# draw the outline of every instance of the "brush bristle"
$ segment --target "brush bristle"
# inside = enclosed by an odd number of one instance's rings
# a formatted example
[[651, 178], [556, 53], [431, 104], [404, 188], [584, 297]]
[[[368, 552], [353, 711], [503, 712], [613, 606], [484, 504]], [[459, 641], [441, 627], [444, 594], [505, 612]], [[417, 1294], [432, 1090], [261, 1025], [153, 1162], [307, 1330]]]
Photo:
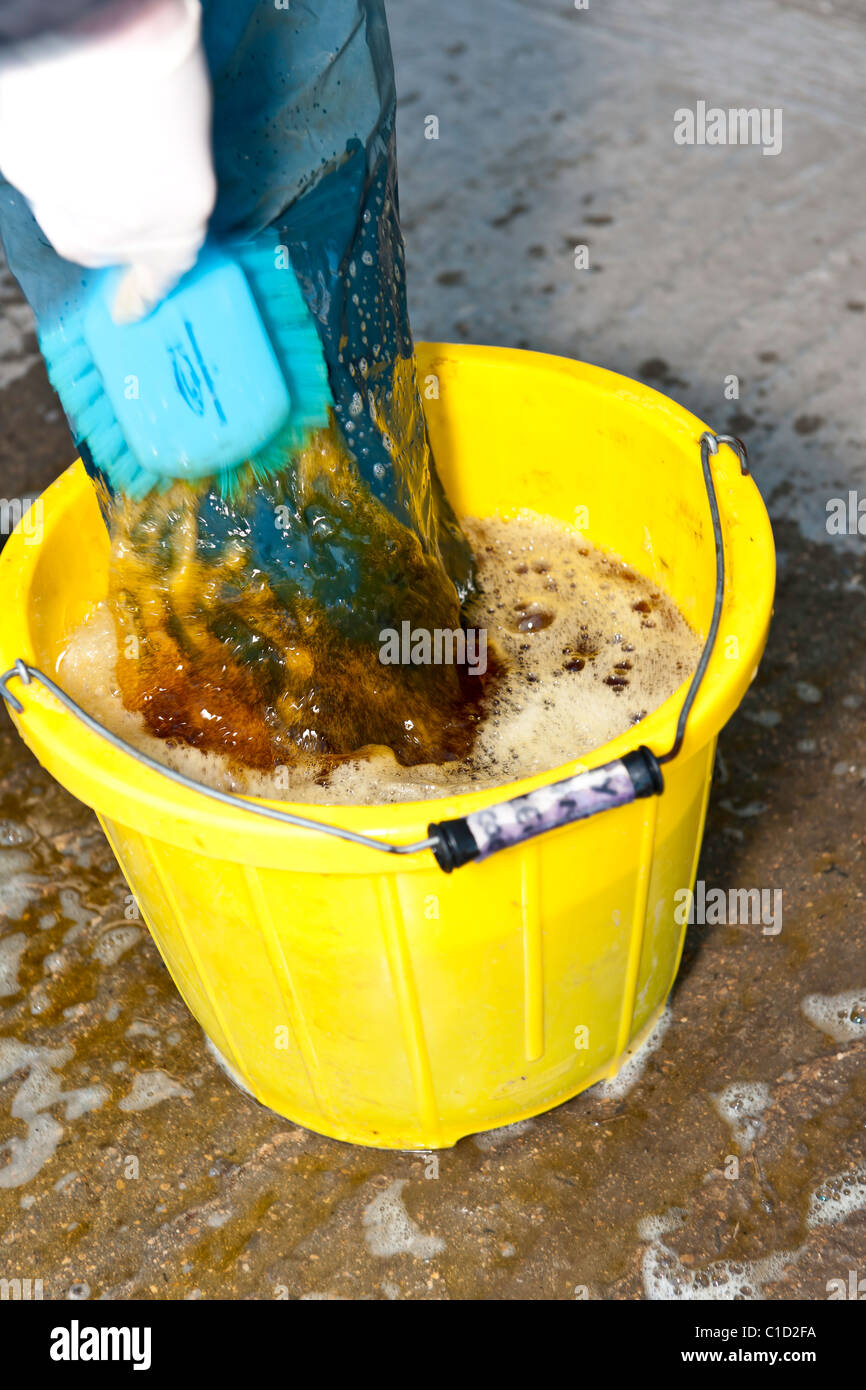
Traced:
[[40, 346], [45, 357], [50, 381], [59, 396], [77, 438], [85, 442], [92, 461], [107, 477], [113, 489], [133, 497], [145, 496], [153, 484], [153, 476], [142, 470], [127, 448], [122, 432], [84, 339], [81, 315], [58, 329], [45, 334], [40, 338]]

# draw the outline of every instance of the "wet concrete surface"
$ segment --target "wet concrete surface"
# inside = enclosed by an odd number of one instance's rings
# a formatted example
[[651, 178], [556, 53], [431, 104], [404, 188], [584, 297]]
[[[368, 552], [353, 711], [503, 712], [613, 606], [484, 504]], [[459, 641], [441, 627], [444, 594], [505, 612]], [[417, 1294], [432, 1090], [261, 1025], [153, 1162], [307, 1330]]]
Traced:
[[[419, 97], [401, 107], [404, 195], [419, 335], [516, 342], [582, 356], [651, 380], [718, 428], [740, 425], [772, 513], [781, 563], [771, 644], [754, 686], [722, 737], [699, 875], [708, 890], [761, 889], [781, 908], [781, 925], [694, 925], [664, 1025], [627, 1073], [542, 1117], [432, 1156], [367, 1151], [320, 1138], [264, 1111], [225, 1079], [173, 987], [93, 817], [50, 780], [3, 721], [0, 737], [0, 1277], [42, 1279], [46, 1298], [459, 1299], [823, 1298], [866, 1275], [866, 536], [828, 534], [826, 502], [862, 485], [863, 190], [850, 176], [866, 140], [845, 102], [864, 70], [866, 22], [856, 7], [742, 0], [737, 31], [714, 28], [716, 7], [698, 0], [673, 36], [676, 6], [659, 0], [575, 16], [565, 4], [460, 6], [450, 0], [433, 14], [421, 3], [391, 6], [401, 92]], [[73, 455], [21, 311], [8, 288], [2, 291], [0, 490], [8, 498], [39, 490]], [[741, 74], [737, 104], [791, 104], [790, 134], [777, 161], [755, 151], [676, 151], [669, 137], [671, 111], [701, 96], [727, 107], [733, 72]], [[543, 263], [590, 224], [604, 271], [576, 284], [572, 266]], [[481, 131], [475, 146], [444, 144], [450, 112]], [[432, 151], [410, 111], [441, 114], [439, 148]], [[700, 235], [695, 211], [710, 204], [738, 212], [710, 217]], [[741, 377], [740, 400], [724, 400], [722, 382], [730, 372]], [[508, 86], [521, 44], [529, 77]], [[572, 52], [565, 23], [591, 23]], [[462, 70], [486, 60], [485, 81]]]

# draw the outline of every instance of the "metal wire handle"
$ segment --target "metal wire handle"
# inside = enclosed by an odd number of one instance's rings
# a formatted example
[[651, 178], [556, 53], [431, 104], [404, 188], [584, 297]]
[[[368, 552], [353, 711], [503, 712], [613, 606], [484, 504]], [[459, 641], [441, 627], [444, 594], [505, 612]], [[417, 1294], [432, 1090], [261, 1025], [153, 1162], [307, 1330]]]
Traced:
[[709, 458], [717, 454], [720, 443], [726, 443], [737, 453], [742, 476], [749, 476], [749, 467], [746, 446], [740, 438], [730, 435], [716, 435], [706, 430], [700, 440], [702, 467], [713, 527], [716, 562], [716, 586], [713, 611], [707, 638], [678, 718], [674, 742], [670, 750], [657, 758], [660, 765], [669, 762], [679, 754], [685, 734], [687, 721], [711, 657], [720, 624], [725, 589], [725, 565], [723, 535]]
[[[42, 671], [20, 659], [0, 679], [0, 697], [19, 715], [26, 713], [23, 704], [9, 689], [9, 681], [17, 677], [25, 686], [35, 682], [43, 686], [87, 727], [119, 751], [175, 783], [218, 802], [294, 827], [313, 831], [388, 854], [405, 855], [432, 850], [441, 868], [448, 871], [474, 858], [486, 857], [516, 840], [490, 841], [485, 850], [470, 851], [469, 834], [464, 830], [472, 818], [463, 818], [430, 826], [427, 838], [406, 844], [396, 844], [335, 825], [274, 808], [203, 784], [139, 751], [98, 722]], [[726, 443], [737, 453], [743, 475], [750, 473], [745, 445], [735, 436], [706, 432], [700, 438], [702, 467], [713, 526], [716, 560], [716, 588], [713, 612], [708, 635], [679, 715], [674, 742], [666, 753], [657, 757], [644, 747], [620, 761], [628, 767], [632, 759], [656, 765], [656, 777], [651, 766], [640, 780], [632, 776], [634, 796], [658, 794], [663, 786], [659, 767], [675, 758], [681, 749], [689, 716], [711, 657], [720, 624], [725, 584], [724, 545], [710, 459], [718, 453], [719, 444]], [[553, 783], [530, 796], [555, 793], [559, 787], [569, 786], [569, 798], [559, 797], [559, 806], [569, 808], [568, 819], [550, 820], [533, 828], [523, 824], [523, 838], [621, 803], [633, 797], [597, 801], [596, 790], [604, 769], [594, 769], [562, 783]], [[479, 816], [519, 808], [511, 818], [519, 823], [529, 798], [514, 798], [495, 805]], [[578, 809], [579, 788], [583, 778], [592, 795], [591, 809]], [[462, 842], [462, 855], [454, 853], [455, 840]]]

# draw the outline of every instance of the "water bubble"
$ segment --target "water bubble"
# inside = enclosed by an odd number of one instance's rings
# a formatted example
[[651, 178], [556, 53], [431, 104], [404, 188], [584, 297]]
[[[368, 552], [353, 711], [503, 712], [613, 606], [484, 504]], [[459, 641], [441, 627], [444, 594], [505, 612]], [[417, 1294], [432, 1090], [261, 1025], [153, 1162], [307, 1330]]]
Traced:
[[554, 620], [554, 614], [534, 602], [527, 605], [522, 604], [518, 605], [517, 612], [516, 631], [529, 633], [539, 631], [549, 626]]
[[5, 848], [21, 846], [28, 843], [32, 838], [32, 833], [27, 826], [11, 820], [0, 820], [0, 847]]

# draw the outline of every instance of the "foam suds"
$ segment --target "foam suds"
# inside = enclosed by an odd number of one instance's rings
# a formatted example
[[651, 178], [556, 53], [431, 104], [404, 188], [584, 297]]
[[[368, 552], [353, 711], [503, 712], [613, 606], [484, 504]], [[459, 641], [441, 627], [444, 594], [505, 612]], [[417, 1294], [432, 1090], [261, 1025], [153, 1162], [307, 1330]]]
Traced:
[[256, 1099], [245, 1084], [240, 1075], [213, 1043], [206, 1035], [204, 1039], [207, 1049], [216, 1063], [236, 1088], [252, 1099]]
[[388, 1257], [406, 1253], [426, 1262], [444, 1250], [445, 1242], [438, 1236], [423, 1233], [407, 1211], [401, 1194], [408, 1183], [408, 1179], [395, 1179], [364, 1208], [362, 1215], [365, 1241], [370, 1252], [375, 1256]]
[[0, 915], [13, 920], [21, 917], [27, 909], [40, 898], [40, 886], [47, 882], [44, 877], [32, 871], [32, 859], [26, 850], [18, 849], [2, 849], [0, 853]]
[[70, 1123], [100, 1108], [110, 1097], [106, 1087], [95, 1084], [64, 1091], [59, 1073], [74, 1056], [70, 1046], [54, 1049], [23, 1044], [12, 1038], [2, 1038], [0, 1042], [0, 1083], [10, 1080], [16, 1073], [27, 1072], [12, 1100], [10, 1113], [12, 1118], [26, 1123], [26, 1136], [14, 1135], [0, 1144], [0, 1191], [29, 1183], [53, 1156], [65, 1132], [63, 1125], [50, 1110], [60, 1105], [65, 1106], [65, 1120]]
[[811, 1195], [807, 1223], [810, 1228], [835, 1224], [846, 1220], [849, 1215], [866, 1209], [866, 1166], [850, 1171], [834, 1175], [828, 1179]]
[[775, 1252], [766, 1257], [751, 1261], [719, 1260], [697, 1270], [685, 1267], [674, 1252], [661, 1241], [648, 1246], [642, 1261], [642, 1272], [646, 1298], [652, 1301], [760, 1301], [765, 1297], [764, 1285], [782, 1280], [787, 1268], [796, 1263], [801, 1252], [797, 1250]]
[[0, 997], [15, 995], [20, 989], [18, 974], [22, 957], [29, 943], [27, 935], [22, 932], [12, 934], [0, 939]]
[[188, 1090], [161, 1069], [142, 1071], [134, 1076], [132, 1088], [128, 1095], [119, 1102], [118, 1108], [125, 1112], [140, 1112], [170, 1099], [189, 1099], [191, 1094]]
[[772, 1094], [769, 1086], [761, 1082], [733, 1082], [711, 1098], [721, 1118], [730, 1125], [734, 1139], [743, 1154], [750, 1151], [763, 1126], [763, 1114], [772, 1101]]
[[802, 1000], [801, 1007], [806, 1017], [823, 1032], [839, 1043], [862, 1038], [866, 1033], [866, 987], [831, 995], [811, 994]]
[[483, 1132], [473, 1136], [473, 1143], [484, 1152], [494, 1150], [516, 1138], [535, 1129], [535, 1122], [531, 1119], [526, 1119], [512, 1124]]
[[764, 1298], [764, 1286], [782, 1279], [787, 1268], [797, 1263], [804, 1253], [804, 1247], [776, 1252], [754, 1260], [721, 1260], [713, 1262], [700, 1269], [689, 1268], [683, 1264], [676, 1252], [665, 1243], [664, 1237], [684, 1229], [685, 1215], [682, 1209], [673, 1208], [664, 1213], [644, 1218], [638, 1223], [638, 1235], [648, 1243], [642, 1262], [642, 1274], [646, 1299], [653, 1301], [756, 1301]]
[[126, 952], [134, 946], [141, 936], [140, 928], [126, 925], [114, 925], [109, 929], [105, 930], [92, 950], [92, 956], [104, 965], [109, 966], [116, 964]]
[[650, 1057], [660, 1046], [673, 1018], [672, 1011], [668, 1005], [664, 1010], [650, 1032], [638, 1046], [629, 1050], [625, 1060], [614, 1077], [599, 1082], [592, 1090], [592, 1094], [604, 1099], [620, 1099], [627, 1095], [642, 1078], [647, 1063]]
[[58, 679], [71, 696], [109, 729], [165, 764], [218, 789], [282, 800], [323, 804], [365, 804], [422, 799], [502, 785], [582, 757], [640, 721], [670, 696], [695, 669], [701, 643], [670, 599], [616, 557], [596, 550], [575, 533], [526, 511], [514, 520], [469, 520], [463, 524], [477, 556], [482, 595], [467, 614], [467, 627], [487, 634], [487, 648], [500, 673], [492, 684], [471, 756], [455, 763], [401, 767], [389, 750], [377, 748], [345, 760], [305, 758], [267, 774], [249, 772], [219, 756], [153, 738], [121, 702], [115, 674], [118, 652], [111, 615], [103, 603], [72, 636], [58, 666]]

